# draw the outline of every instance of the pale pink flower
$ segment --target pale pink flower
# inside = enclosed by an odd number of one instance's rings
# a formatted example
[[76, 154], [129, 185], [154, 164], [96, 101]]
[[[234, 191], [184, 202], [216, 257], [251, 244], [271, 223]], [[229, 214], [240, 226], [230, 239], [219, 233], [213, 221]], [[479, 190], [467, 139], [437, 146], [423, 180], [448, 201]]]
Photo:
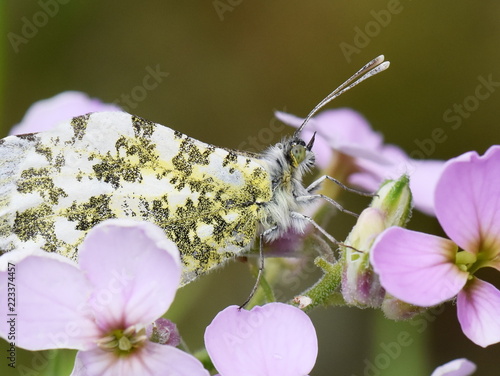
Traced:
[[378, 237], [371, 251], [371, 262], [379, 276], [382, 286], [391, 294], [399, 299], [412, 304], [425, 307], [436, 305], [457, 296], [457, 311], [460, 324], [465, 335], [478, 345], [485, 347], [500, 341], [500, 292], [495, 286], [476, 277], [475, 274], [480, 268], [489, 267], [500, 270], [500, 146], [493, 146], [482, 157], [473, 151], [448, 161], [437, 184], [435, 193], [436, 215], [442, 227], [451, 240], [397, 227], [390, 228]]
[[312, 369], [317, 358], [318, 348], [316, 333], [313, 324], [307, 315], [299, 309], [282, 303], [272, 303], [259, 307], [254, 307], [250, 312], [233, 305], [218, 313], [205, 332], [205, 346], [212, 361], [221, 376], [240, 376], [244, 375], [265, 376], [303, 376], [308, 374]]
[[[209, 376], [207, 372], [196, 358], [172, 346], [151, 342], [146, 336], [146, 326], [164, 314], [172, 302], [180, 281], [181, 272], [180, 257], [176, 245], [167, 239], [163, 231], [151, 223], [116, 219], [103, 222], [91, 229], [79, 249], [79, 265], [59, 255], [40, 251], [16, 250], [3, 255], [0, 259], [0, 301], [6, 302], [9, 291], [7, 280], [14, 275], [17, 298], [15, 307], [16, 319], [16, 345], [29, 350], [39, 350], [65, 348], [78, 350], [72, 375], [91, 376], [134, 375], [162, 375]], [[10, 327], [5, 319], [0, 322], [0, 337], [8, 338]], [[0, 306], [0, 314], [6, 319], [11, 312], [5, 303]]]
[[[309, 140], [316, 131], [316, 137], [313, 149], [318, 167], [323, 170], [327, 170], [338, 153], [349, 158], [341, 160], [343, 173], [347, 172], [347, 182], [369, 192], [375, 192], [384, 180], [391, 179], [397, 179], [402, 175], [407, 173], [410, 177], [410, 185], [414, 199], [415, 208], [427, 214], [434, 215], [433, 191], [445, 161], [433, 160], [418, 160], [412, 159], [401, 149], [394, 145], [384, 144], [382, 135], [374, 131], [366, 119], [360, 113], [348, 108], [324, 111], [313, 117], [302, 132], [301, 137], [305, 140]], [[303, 119], [283, 112], [276, 112], [276, 117], [284, 123], [297, 128], [302, 124]]]
[[473, 374], [476, 370], [476, 365], [467, 359], [463, 358], [459, 358], [461, 359], [456, 359], [445, 364], [435, 369], [431, 376], [469, 376]]
[[47, 99], [41, 100], [31, 105], [24, 116], [21, 122], [12, 127], [10, 134], [15, 135], [33, 133], [49, 130], [60, 123], [69, 120], [74, 117], [93, 112], [108, 111], [121, 111], [120, 107], [114, 104], [106, 104], [97, 99], [91, 98], [84, 93], [76, 91], [66, 91]]

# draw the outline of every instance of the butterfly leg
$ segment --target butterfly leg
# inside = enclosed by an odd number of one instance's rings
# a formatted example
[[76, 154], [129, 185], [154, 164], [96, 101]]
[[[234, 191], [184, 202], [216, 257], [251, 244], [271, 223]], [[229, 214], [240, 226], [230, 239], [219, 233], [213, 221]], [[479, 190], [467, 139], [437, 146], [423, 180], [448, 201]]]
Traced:
[[329, 180], [333, 182], [343, 189], [349, 192], [355, 193], [361, 195], [361, 196], [372, 197], [375, 195], [371, 193], [369, 193], [363, 192], [349, 187], [345, 185], [338, 180], [332, 177], [327, 175], [323, 175], [315, 181], [309, 185], [306, 189], [308, 193], [314, 192], [325, 180]]
[[292, 218], [299, 219], [305, 222], [309, 223], [325, 236], [330, 242], [336, 245], [342, 244], [339, 242], [325, 230], [310, 217], [298, 212], [291, 212], [291, 214]]
[[359, 252], [360, 251], [353, 247], [342, 242], [337, 241], [336, 239], [327, 232], [318, 224], [310, 217], [298, 212], [291, 212], [292, 217], [295, 218], [303, 220], [309, 223], [314, 227], [329, 240], [329, 241], [337, 246], [342, 247], [346, 247], [354, 250]]
[[337, 202], [331, 198], [322, 194], [313, 194], [315, 195], [310, 195], [300, 196], [296, 198], [297, 202], [301, 202], [305, 203], [313, 201], [317, 199], [323, 199], [334, 206], [340, 211], [347, 214], [351, 215], [357, 218], [359, 215], [344, 208]]
[[240, 305], [239, 308], [240, 309], [244, 308], [254, 296], [260, 284], [260, 281], [262, 277], [264, 268], [264, 264], [263, 245], [265, 237], [271, 233], [278, 230], [277, 226], [268, 229], [262, 232], [259, 237], [259, 266], [258, 275], [255, 283], [250, 294], [243, 304]]

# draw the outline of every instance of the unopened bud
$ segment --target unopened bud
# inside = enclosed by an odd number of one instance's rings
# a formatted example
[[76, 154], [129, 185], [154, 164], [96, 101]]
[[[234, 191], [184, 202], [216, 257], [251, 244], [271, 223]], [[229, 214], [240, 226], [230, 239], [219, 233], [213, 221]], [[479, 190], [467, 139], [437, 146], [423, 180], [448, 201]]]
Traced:
[[369, 206], [378, 209], [385, 215], [384, 223], [386, 228], [393, 226], [397, 226], [404, 227], [410, 218], [411, 217], [412, 203], [412, 196], [409, 184], [409, 179], [407, 175], [403, 175], [396, 181], [391, 180], [384, 182]]
[[174, 347], [180, 345], [180, 335], [176, 326], [174, 323], [167, 319], [159, 318], [154, 322], [146, 328], [146, 334], [151, 341], [156, 343], [170, 345]]
[[362, 212], [358, 220], [345, 241], [343, 260], [344, 264], [342, 278], [342, 294], [347, 304], [363, 308], [369, 307], [376, 308], [380, 307], [385, 295], [385, 291], [380, 284], [379, 279], [373, 270], [369, 262], [369, 253], [376, 237], [388, 227], [405, 224], [411, 215], [411, 192], [409, 188], [409, 181], [406, 175], [395, 181], [387, 181], [380, 188], [369, 207]]
[[408, 320], [424, 312], [428, 308], [420, 307], [416, 306], [402, 301], [388, 294], [386, 294], [381, 308], [387, 318], [398, 321], [404, 320]]

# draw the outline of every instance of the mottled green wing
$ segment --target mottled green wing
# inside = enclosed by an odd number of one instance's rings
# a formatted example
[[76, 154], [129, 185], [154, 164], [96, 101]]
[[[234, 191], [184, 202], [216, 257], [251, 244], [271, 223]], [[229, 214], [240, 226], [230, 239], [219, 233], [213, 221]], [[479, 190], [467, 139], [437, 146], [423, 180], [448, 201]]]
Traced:
[[184, 284], [246, 249], [254, 239], [262, 215], [261, 204], [271, 200], [271, 179], [260, 161], [200, 142], [168, 128], [125, 113], [96, 113], [75, 118], [52, 131], [29, 135], [7, 137], [0, 141], [0, 250], [5, 251], [35, 245], [47, 251], [56, 252], [73, 259], [77, 257], [77, 249], [87, 231], [104, 219], [125, 217], [151, 221], [163, 228], [169, 238], [178, 244], [185, 268], [183, 278]]

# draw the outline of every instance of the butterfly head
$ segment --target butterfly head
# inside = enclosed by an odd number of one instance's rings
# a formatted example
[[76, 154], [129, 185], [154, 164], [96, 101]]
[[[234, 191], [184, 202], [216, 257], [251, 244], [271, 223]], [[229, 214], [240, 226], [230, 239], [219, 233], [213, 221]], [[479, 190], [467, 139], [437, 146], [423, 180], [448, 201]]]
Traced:
[[315, 166], [315, 156], [312, 150], [315, 138], [314, 134], [310, 141], [306, 145], [306, 142], [299, 138], [294, 137], [288, 142], [287, 147], [285, 151], [286, 157], [290, 166], [294, 169], [300, 170], [304, 172]]

